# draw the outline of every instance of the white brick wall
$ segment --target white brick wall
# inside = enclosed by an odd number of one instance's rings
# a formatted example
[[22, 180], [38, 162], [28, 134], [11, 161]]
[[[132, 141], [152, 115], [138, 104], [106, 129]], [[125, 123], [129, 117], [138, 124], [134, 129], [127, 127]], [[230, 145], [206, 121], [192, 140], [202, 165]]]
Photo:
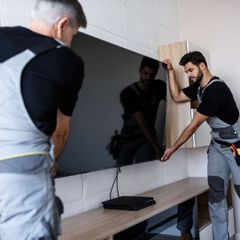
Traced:
[[100, 0], [83, 0], [81, 2], [87, 15], [89, 24], [87, 29], [82, 31], [94, 36], [132, 50], [157, 58], [156, 50], [159, 45], [177, 41], [179, 40], [178, 11], [177, 0]]
[[[82, 0], [81, 2], [88, 18], [88, 28], [83, 31], [88, 34], [143, 54], [157, 58], [157, 46], [168, 43], [179, 41], [178, 10], [177, 0]], [[63, 199], [65, 207], [65, 217], [101, 206], [101, 201], [108, 199], [110, 188], [115, 176], [115, 169], [106, 170], [58, 179], [56, 183], [57, 194]], [[122, 168], [122, 172], [119, 177], [119, 188], [121, 194], [136, 194], [172, 182], [179, 180], [188, 176], [186, 152], [181, 149], [170, 161], [163, 163], [155, 161]], [[0, 25], [28, 25], [29, 21], [29, 13], [34, 3], [34, 0], [23, 0], [19, 1], [9, 0], [0, 0]]]

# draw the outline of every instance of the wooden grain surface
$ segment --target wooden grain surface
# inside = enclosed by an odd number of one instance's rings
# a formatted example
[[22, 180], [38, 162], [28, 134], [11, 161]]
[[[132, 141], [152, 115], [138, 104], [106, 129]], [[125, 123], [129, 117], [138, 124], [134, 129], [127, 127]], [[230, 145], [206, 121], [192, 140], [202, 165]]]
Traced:
[[[167, 96], [166, 127], [166, 137], [167, 135], [166, 144], [167, 147], [172, 146], [176, 141], [182, 132], [187, 126], [191, 122], [190, 107], [191, 102], [179, 103], [175, 103], [172, 99], [170, 95], [169, 88], [167, 88]], [[160, 61], [165, 60], [163, 59], [169, 58], [172, 62], [173, 66], [175, 70], [176, 78], [179, 85], [182, 88], [189, 86], [189, 81], [184, 71], [182, 66], [179, 65], [179, 62], [182, 56], [188, 52], [187, 45], [187, 41], [184, 41], [175, 43], [161, 46], [158, 49], [158, 56]], [[193, 147], [193, 141], [191, 137], [182, 147]]]
[[92, 210], [88, 212], [80, 214], [64, 219], [62, 223], [63, 231], [63, 235], [58, 239], [63, 240], [111, 240], [113, 235], [134, 225], [143, 221], [176, 205], [200, 194], [208, 190], [207, 178], [188, 178], [183, 180], [163, 186], [139, 195], [142, 196], [147, 196], [154, 197], [156, 204], [137, 211], [114, 210], [101, 208]]

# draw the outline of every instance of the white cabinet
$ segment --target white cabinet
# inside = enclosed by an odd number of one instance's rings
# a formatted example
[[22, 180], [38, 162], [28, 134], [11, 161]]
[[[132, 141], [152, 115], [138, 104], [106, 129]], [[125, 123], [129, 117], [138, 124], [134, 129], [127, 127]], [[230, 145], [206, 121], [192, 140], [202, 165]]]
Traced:
[[[193, 103], [192, 105], [190, 102], [184, 103], [174, 103], [170, 96], [169, 90], [168, 88], [167, 101], [167, 122], [166, 126], [167, 138], [166, 145], [171, 146], [177, 140], [181, 133], [187, 126], [191, 121], [193, 117], [196, 110]], [[197, 50], [202, 52], [206, 59], [209, 66], [210, 60], [209, 53], [191, 43], [187, 41], [183, 41], [177, 43], [161, 46], [158, 49], [158, 54], [160, 61], [166, 58], [170, 58], [173, 64], [176, 73], [176, 77], [179, 84], [181, 88], [189, 86], [189, 81], [186, 75], [183, 70], [183, 66], [179, 66], [179, 62], [182, 56], [188, 52]], [[205, 121], [199, 128], [193, 136], [182, 147], [200, 147], [209, 145], [210, 139], [210, 128]]]

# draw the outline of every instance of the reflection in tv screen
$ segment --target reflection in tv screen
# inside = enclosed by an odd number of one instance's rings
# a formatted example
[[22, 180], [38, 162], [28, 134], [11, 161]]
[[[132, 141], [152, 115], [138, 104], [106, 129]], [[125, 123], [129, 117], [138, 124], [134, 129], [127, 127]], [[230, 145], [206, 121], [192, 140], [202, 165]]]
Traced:
[[85, 66], [85, 76], [82, 88], [72, 117], [69, 138], [66, 146], [59, 160], [59, 169], [58, 176], [65, 176], [104, 169], [124, 166], [159, 159], [164, 150], [165, 140], [166, 90], [166, 77], [165, 70], [160, 63], [156, 60], [114, 45], [81, 33], [79, 33], [74, 40], [72, 46], [73, 50], [83, 58]]

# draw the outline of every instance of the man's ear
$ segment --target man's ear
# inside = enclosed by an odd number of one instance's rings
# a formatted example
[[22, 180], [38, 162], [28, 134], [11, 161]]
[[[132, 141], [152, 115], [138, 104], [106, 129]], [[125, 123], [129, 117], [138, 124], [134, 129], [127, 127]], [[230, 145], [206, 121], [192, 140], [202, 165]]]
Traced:
[[201, 71], [205, 71], [206, 70], [206, 66], [203, 62], [199, 64], [199, 67]]
[[60, 40], [63, 34], [63, 31], [68, 27], [69, 21], [68, 17], [65, 16], [65, 17], [60, 18], [57, 23], [56, 25], [57, 35]]

